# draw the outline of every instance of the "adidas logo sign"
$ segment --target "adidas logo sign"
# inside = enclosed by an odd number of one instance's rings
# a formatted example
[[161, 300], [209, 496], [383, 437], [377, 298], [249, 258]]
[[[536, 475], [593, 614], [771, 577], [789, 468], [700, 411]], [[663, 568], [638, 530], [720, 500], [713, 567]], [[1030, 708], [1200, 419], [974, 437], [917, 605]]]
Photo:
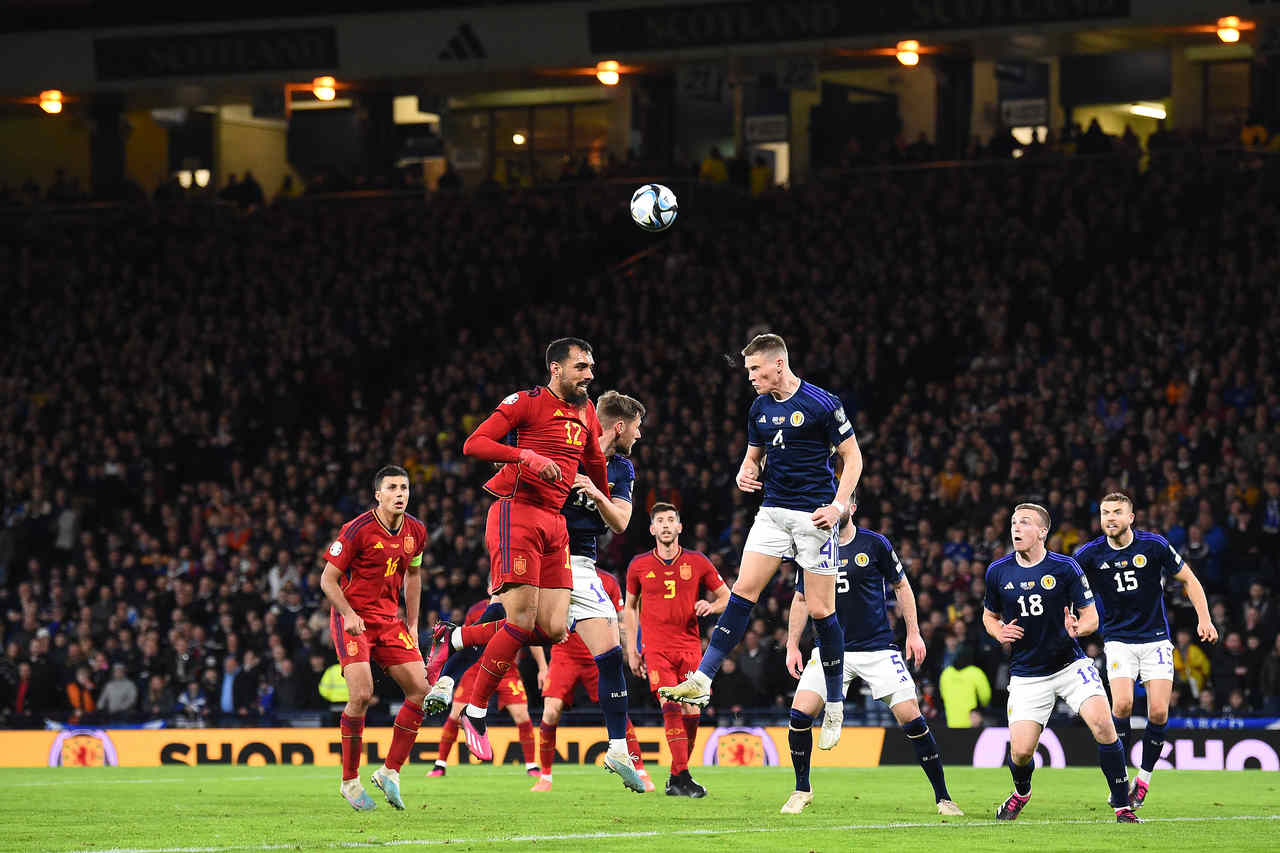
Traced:
[[1010, 590], [1014, 589], [1014, 586], [1012, 582], [1008, 582], [1004, 587], [1005, 590]]
[[462, 60], [485, 59], [487, 54], [483, 44], [479, 39], [469, 23], [464, 22], [437, 57], [442, 60]]

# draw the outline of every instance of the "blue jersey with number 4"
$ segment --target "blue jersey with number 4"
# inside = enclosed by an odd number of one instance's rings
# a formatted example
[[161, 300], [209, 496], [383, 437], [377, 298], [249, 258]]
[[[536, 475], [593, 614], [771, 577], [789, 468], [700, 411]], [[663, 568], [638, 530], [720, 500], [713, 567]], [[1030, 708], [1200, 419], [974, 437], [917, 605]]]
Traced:
[[[572, 490], [562, 509], [569, 537], [570, 555], [597, 558], [597, 541], [608, 529], [593, 500], [580, 490]], [[611, 497], [631, 502], [635, 471], [633, 464], [628, 458], [616, 454], [609, 457], [607, 463], [607, 475]], [[585, 474], [585, 468], [578, 469]]]
[[1106, 640], [1138, 644], [1168, 639], [1170, 635], [1165, 607], [1164, 582], [1183, 568], [1183, 559], [1163, 536], [1134, 529], [1132, 541], [1124, 548], [1114, 549], [1104, 536], [1082, 545], [1073, 556], [1091, 581], [1100, 602], [1101, 632]]
[[1078, 641], [1067, 634], [1064, 624], [1065, 608], [1074, 606], [1077, 612], [1094, 604], [1093, 594], [1080, 567], [1072, 558], [1047, 551], [1045, 558], [1032, 567], [1021, 566], [1013, 553], [994, 562], [987, 569], [984, 605], [987, 611], [997, 614], [1006, 623], [1014, 621], [1024, 631], [1023, 637], [1012, 644], [1010, 675], [1032, 677], [1052, 675], [1084, 655]]
[[765, 451], [762, 507], [776, 507], [811, 512], [833, 501], [836, 489], [831, 450], [855, 435], [839, 399], [807, 381], [802, 381], [797, 391], [785, 400], [776, 400], [769, 394], [759, 395], [750, 407], [748, 419], [748, 443]]
[[[863, 652], [897, 649], [887, 615], [887, 590], [905, 578], [903, 566], [889, 540], [879, 533], [861, 528], [855, 528], [855, 534], [851, 542], [839, 546], [836, 585], [835, 612], [843, 630], [846, 652]], [[795, 587], [804, 593], [804, 571], [799, 569]]]

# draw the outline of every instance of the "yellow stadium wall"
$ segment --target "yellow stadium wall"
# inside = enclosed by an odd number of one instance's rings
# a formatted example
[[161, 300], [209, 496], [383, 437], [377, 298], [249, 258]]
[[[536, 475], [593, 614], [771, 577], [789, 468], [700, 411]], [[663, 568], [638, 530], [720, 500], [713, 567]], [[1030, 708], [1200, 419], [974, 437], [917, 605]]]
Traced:
[[79, 178], [81, 190], [88, 192], [90, 182], [90, 135], [88, 122], [73, 113], [71, 106], [62, 115], [47, 116], [32, 105], [33, 115], [0, 117], [0, 138], [3, 142], [6, 157], [0, 158], [0, 182], [16, 189], [30, 177], [38, 183], [43, 194], [53, 182], [57, 168], [63, 169], [68, 178]]

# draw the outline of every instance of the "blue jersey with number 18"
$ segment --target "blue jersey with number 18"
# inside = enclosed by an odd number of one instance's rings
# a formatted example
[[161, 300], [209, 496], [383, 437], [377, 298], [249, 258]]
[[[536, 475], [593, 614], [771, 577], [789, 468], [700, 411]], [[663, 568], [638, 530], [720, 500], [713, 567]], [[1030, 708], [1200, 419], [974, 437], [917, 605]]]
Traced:
[[1012, 644], [1010, 675], [1036, 677], [1052, 675], [1084, 655], [1078, 641], [1067, 634], [1064, 624], [1065, 608], [1074, 606], [1077, 611], [1094, 604], [1093, 594], [1080, 567], [1072, 558], [1047, 551], [1044, 558], [1034, 566], [1024, 567], [1018, 563], [1013, 553], [992, 563], [987, 570], [984, 605], [987, 611], [997, 614], [1006, 623], [1014, 621], [1024, 632], [1023, 637]]

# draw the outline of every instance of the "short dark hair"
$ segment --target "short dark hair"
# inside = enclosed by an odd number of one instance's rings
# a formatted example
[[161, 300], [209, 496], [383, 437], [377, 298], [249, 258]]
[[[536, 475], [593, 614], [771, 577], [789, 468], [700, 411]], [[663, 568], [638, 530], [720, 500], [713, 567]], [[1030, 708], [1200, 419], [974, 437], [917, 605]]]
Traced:
[[1109, 493], [1102, 498], [1100, 503], [1113, 502], [1121, 502], [1126, 503], [1130, 506], [1130, 510], [1133, 511], [1133, 502], [1130, 497], [1123, 493], [1118, 491]]
[[785, 357], [788, 352], [784, 339], [778, 335], [770, 333], [763, 333], [755, 336], [740, 353], [744, 357], [759, 353], [766, 353], [779, 352]]
[[393, 465], [386, 465], [378, 470], [373, 479], [373, 487], [375, 492], [380, 489], [384, 479], [388, 477], [402, 476], [410, 480], [408, 471], [404, 467]]
[[549, 370], [552, 363], [561, 363], [567, 358], [572, 348], [576, 347], [588, 354], [593, 353], [591, 345], [585, 340], [575, 337], [564, 337], [551, 342], [546, 351], [546, 365]]
[[641, 402], [634, 398], [623, 394], [615, 390], [609, 390], [601, 394], [596, 403], [597, 415], [603, 425], [624, 421], [628, 422], [637, 418], [643, 418], [646, 413], [646, 408]]
[[675, 513], [679, 520], [680, 514], [678, 508], [672, 504], [667, 502], [656, 502], [650, 509], [650, 515], [651, 521], [658, 514], [669, 511]]

